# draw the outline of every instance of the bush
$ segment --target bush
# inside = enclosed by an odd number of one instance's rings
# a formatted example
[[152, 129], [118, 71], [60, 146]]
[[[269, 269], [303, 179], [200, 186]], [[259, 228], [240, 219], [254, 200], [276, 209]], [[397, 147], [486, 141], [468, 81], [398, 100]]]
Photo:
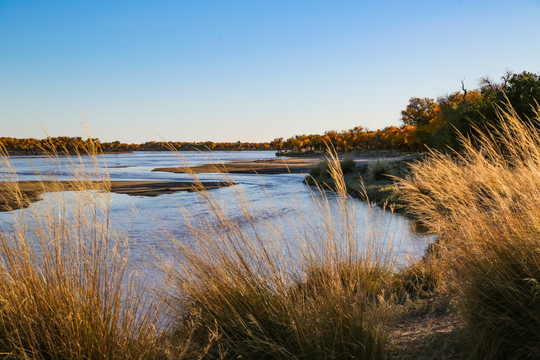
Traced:
[[368, 170], [371, 179], [375, 181], [377, 181], [387, 179], [391, 172], [391, 166], [388, 162], [378, 161], [380, 160], [369, 163]]
[[322, 177], [329, 178], [329, 170], [328, 165], [326, 161], [323, 161], [318, 164], [310, 170], [310, 172], [309, 176], [314, 179], [319, 179]]
[[353, 172], [356, 166], [354, 159], [350, 158], [346, 158], [348, 159], [341, 160], [340, 163], [341, 169], [343, 174], [345, 174]]
[[343, 177], [343, 175], [351, 173], [355, 170], [356, 166], [354, 159], [350, 158], [339, 161], [339, 171], [336, 167], [334, 168], [330, 165], [333, 161], [332, 159], [321, 162], [311, 169], [310, 174], [306, 177], [305, 182], [310, 185], [315, 185], [328, 186], [333, 189], [334, 185], [334, 179], [336, 174], [333, 175], [332, 172], [338, 171], [339, 172], [339, 177]]

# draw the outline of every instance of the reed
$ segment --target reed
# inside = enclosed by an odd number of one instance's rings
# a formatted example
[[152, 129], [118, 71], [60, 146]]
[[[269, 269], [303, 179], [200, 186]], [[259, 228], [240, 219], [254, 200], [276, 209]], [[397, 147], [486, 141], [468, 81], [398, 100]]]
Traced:
[[401, 186], [406, 192], [410, 211], [432, 232], [439, 235], [441, 247], [444, 251], [441, 258], [449, 275], [448, 281], [457, 297], [457, 308], [464, 320], [465, 332], [470, 342], [470, 358], [487, 359], [540, 359], [540, 137], [537, 128], [540, 117], [537, 105], [534, 119], [520, 119], [511, 107], [498, 108], [498, 124], [487, 131], [477, 130], [476, 138], [461, 138], [463, 152], [448, 154], [432, 152], [428, 160], [412, 166], [412, 175], [401, 181]]
[[168, 270], [172, 280], [171, 315], [176, 330], [171, 342], [177, 345], [177, 351], [188, 358], [303, 359], [351, 358], [358, 359], [381, 359], [388, 356], [388, 330], [386, 324], [394, 300], [393, 291], [396, 279], [393, 270], [393, 260], [384, 237], [375, 224], [362, 232], [355, 226], [339, 160], [332, 156], [328, 162], [329, 171], [333, 176], [339, 204], [337, 209], [331, 205], [323, 190], [314, 195], [323, 226], [316, 229], [308, 219], [296, 218], [297, 229], [291, 233], [291, 224], [267, 224], [259, 218], [242, 191], [237, 190], [236, 197], [242, 210], [241, 223], [230, 218], [222, 204], [209, 193], [202, 193], [209, 217], [191, 225], [196, 244], [177, 243], [174, 250], [178, 263]]
[[[0, 232], [0, 352], [3, 358], [22, 359], [151, 359], [160, 356], [158, 348], [159, 299], [148, 291], [129, 265], [128, 260], [129, 239], [113, 231], [109, 221], [110, 200], [107, 192], [94, 191], [95, 187], [106, 188], [108, 184], [107, 173], [99, 171], [96, 147], [90, 142], [89, 154], [90, 166], [79, 156], [69, 157], [71, 165], [67, 167], [74, 181], [74, 192], [65, 197], [60, 182], [49, 178], [45, 186], [51, 191], [47, 201], [40, 202], [40, 206], [11, 212], [15, 222], [11, 230]], [[1, 149], [1, 155], [9, 182], [6, 192], [15, 198], [19, 206], [27, 201], [18, 186], [16, 172], [12, 169], [5, 149]], [[51, 165], [60, 167], [58, 154], [49, 152]]]

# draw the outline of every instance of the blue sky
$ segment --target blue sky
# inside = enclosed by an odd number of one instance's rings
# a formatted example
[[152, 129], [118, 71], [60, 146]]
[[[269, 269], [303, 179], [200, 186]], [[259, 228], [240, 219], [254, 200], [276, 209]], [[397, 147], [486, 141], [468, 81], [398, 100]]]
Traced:
[[540, 1], [278, 1], [50, 1], [0, 0], [0, 136], [44, 138], [44, 127], [51, 136], [84, 136], [81, 111], [85, 114], [93, 136], [108, 141], [140, 142], [163, 139], [178, 141], [269, 141], [277, 137], [346, 129], [359, 125], [372, 129], [400, 124], [400, 112], [412, 96], [437, 97], [460, 89], [460, 80], [473, 89], [481, 76], [500, 77], [506, 70], [540, 72]]

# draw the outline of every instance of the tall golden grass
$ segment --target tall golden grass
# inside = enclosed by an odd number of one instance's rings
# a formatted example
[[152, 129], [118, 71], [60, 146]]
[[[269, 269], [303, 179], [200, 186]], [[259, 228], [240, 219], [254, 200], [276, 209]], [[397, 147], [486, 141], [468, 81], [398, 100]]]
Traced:
[[[0, 232], [0, 353], [2, 358], [23, 359], [142, 359], [157, 358], [160, 353], [157, 349], [159, 311], [157, 298], [146, 290], [143, 283], [137, 280], [128, 263], [128, 240], [114, 232], [109, 223], [109, 210], [110, 200], [107, 193], [95, 192], [87, 180], [91, 178], [106, 187], [108, 180], [105, 172], [98, 179], [99, 167], [83, 165], [82, 157], [74, 156], [70, 168], [77, 185], [70, 201], [59, 192], [51, 193], [51, 201], [42, 203], [39, 207], [13, 212], [14, 221], [12, 231]], [[6, 191], [16, 198], [17, 207], [28, 203], [20, 189], [6, 153], [2, 148], [2, 157], [10, 185]], [[45, 186], [50, 190], [62, 190], [61, 182], [49, 180]], [[89, 148], [91, 159], [96, 162], [96, 149]], [[52, 153], [50, 159], [53, 163], [60, 158]]]
[[449, 275], [448, 282], [457, 296], [457, 307], [464, 320], [466, 334], [471, 346], [471, 358], [488, 359], [540, 359], [540, 136], [538, 130], [540, 119], [538, 111], [534, 119], [520, 119], [511, 107], [500, 108], [497, 125], [486, 131], [478, 130], [475, 138], [462, 138], [463, 152], [446, 155], [434, 151], [428, 160], [413, 166], [413, 175], [400, 183], [406, 191], [410, 211], [433, 233], [440, 235], [440, 256]]
[[[379, 359], [387, 356], [388, 330], [385, 321], [394, 298], [392, 289], [395, 285], [392, 259], [386, 249], [376, 244], [383, 236], [375, 223], [362, 234], [355, 226], [338, 159], [330, 160], [330, 169], [335, 179], [338, 195], [338, 215], [322, 190], [315, 196], [323, 229], [316, 230], [309, 221], [295, 222], [296, 232], [291, 234], [292, 224], [280, 227], [260, 219], [243, 192], [236, 192], [237, 202], [243, 209], [242, 224], [227, 214], [225, 206], [209, 192], [199, 192], [211, 215], [204, 219], [186, 218], [196, 240], [195, 244], [182, 239], [172, 239], [171, 253], [178, 257], [175, 266], [166, 270], [173, 283], [164, 296], [151, 293], [133, 276], [129, 262], [129, 239], [115, 232], [110, 223], [109, 180], [107, 174], [99, 170], [98, 149], [91, 147], [83, 151], [90, 155], [92, 165], [85, 164], [81, 156], [70, 156], [70, 174], [75, 184], [74, 192], [66, 199], [61, 181], [47, 179], [48, 198], [54, 200], [14, 212], [15, 231], [0, 234], [0, 352], [7, 358], [25, 359], [216, 358], [346, 358]], [[21, 208], [29, 201], [18, 187], [16, 174], [5, 151], [3, 157], [11, 186], [8, 190]], [[50, 161], [60, 168], [58, 153], [50, 153]]]
[[[432, 153], [429, 159], [413, 166], [411, 176], [399, 182], [409, 204], [409, 209], [427, 229], [441, 237], [433, 255], [398, 272], [382, 220], [364, 228], [356, 226], [338, 158], [330, 155], [328, 170], [333, 180], [337, 201], [330, 201], [323, 190], [314, 193], [320, 227], [297, 215], [292, 225], [285, 216], [281, 225], [275, 220], [265, 221], [240, 188], [230, 188], [242, 210], [240, 217], [230, 217], [225, 204], [211, 192], [199, 192], [207, 215], [199, 218], [184, 214], [195, 241], [168, 238], [171, 262], [164, 270], [170, 281], [152, 293], [133, 275], [129, 260], [129, 239], [113, 230], [110, 223], [110, 199], [107, 192], [96, 191], [96, 178], [100, 189], [107, 190], [110, 183], [106, 173], [100, 172], [95, 148], [87, 149], [94, 161], [90, 168], [74, 155], [71, 168], [78, 187], [67, 201], [60, 191], [52, 194], [58, 200], [15, 212], [15, 231], [0, 234], [0, 350], [2, 357], [18, 359], [148, 359], [157, 358], [192, 359], [382, 359], [390, 357], [389, 321], [397, 306], [410, 297], [428, 296], [443, 280], [453, 294], [470, 343], [469, 357], [483, 359], [534, 359], [540, 357], [540, 138], [533, 122], [519, 120], [511, 108], [501, 109], [498, 126], [471, 139], [462, 139], [464, 151], [459, 154]], [[28, 201], [17, 186], [13, 168], [10, 193], [23, 205]], [[62, 191], [60, 181], [48, 185]], [[9, 168], [9, 159], [4, 151], [5, 166]]]
[[375, 225], [363, 233], [355, 226], [338, 158], [334, 158], [328, 163], [336, 184], [339, 207], [337, 215], [322, 191], [316, 197], [320, 213], [324, 220], [324, 230], [314, 230], [306, 221], [295, 234], [283, 232], [291, 226], [276, 226], [275, 222], [266, 224], [257, 218], [241, 190], [236, 195], [243, 209], [242, 219], [248, 228], [240, 226], [226, 215], [223, 206], [209, 193], [201, 193], [210, 213], [208, 218], [193, 224], [191, 228], [197, 241], [195, 246], [178, 243], [175, 250], [178, 263], [171, 273], [175, 286], [172, 318], [175, 326], [178, 351], [188, 358], [259, 359], [325, 359], [329, 358], [380, 359], [388, 356], [388, 330], [386, 324], [391, 304], [395, 301], [393, 289], [395, 282], [391, 252], [385, 245], [378, 246], [379, 234]]

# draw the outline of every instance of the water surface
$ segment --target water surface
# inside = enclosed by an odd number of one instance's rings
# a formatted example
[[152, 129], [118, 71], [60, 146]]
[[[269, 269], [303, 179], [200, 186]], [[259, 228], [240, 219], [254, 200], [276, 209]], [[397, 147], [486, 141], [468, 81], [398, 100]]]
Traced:
[[[223, 207], [228, 218], [250, 231], [251, 225], [246, 220], [241, 206], [236, 199], [240, 195], [247, 199], [244, 204], [251, 208], [260, 224], [284, 228], [283, 233], [298, 237], [298, 229], [321, 229], [321, 235], [328, 218], [317, 204], [325, 196], [332, 210], [331, 214], [339, 224], [342, 219], [335, 194], [328, 192], [321, 194], [301, 182], [306, 174], [261, 175], [247, 174], [233, 174], [229, 176], [239, 185], [207, 191], [207, 194]], [[156, 197], [142, 197], [119, 194], [110, 194], [110, 217], [114, 228], [131, 236], [131, 257], [140, 268], [145, 268], [154, 261], [148, 247], [160, 248], [157, 244], [165, 237], [173, 237], [182, 242], [194, 242], [193, 236], [187, 224], [185, 216], [196, 222], [209, 217], [210, 211], [201, 194], [190, 192], [180, 192]], [[168, 152], [141, 152], [114, 154], [107, 154], [98, 160], [99, 169], [108, 172], [111, 180], [189, 180], [190, 175], [161, 172], [151, 172], [153, 168], [204, 164], [211, 162], [224, 162], [242, 160], [259, 160], [276, 158], [273, 151], [222, 151], [214, 153], [202, 152], [183, 152], [179, 154]], [[349, 210], [359, 238], [365, 233], [376, 231], [384, 233], [378, 241], [394, 243], [394, 252], [403, 259], [422, 253], [430, 239], [412, 232], [407, 218], [371, 207], [358, 200], [349, 199]], [[40, 156], [13, 156], [11, 161], [19, 180], [39, 180], [45, 178], [70, 179], [70, 158], [60, 157], [52, 162], [48, 158]], [[0, 213], [2, 231], [9, 232], [14, 216], [9, 213]], [[35, 210], [56, 198], [55, 194], [44, 194], [44, 200], [30, 205], [30, 211]], [[221, 179], [221, 174], [199, 174], [201, 181]], [[82, 157], [82, 163], [92, 169], [92, 158]], [[10, 175], [8, 169], [3, 169], [0, 173], [4, 178]], [[64, 197], [69, 202], [70, 194], [65, 192]]]

